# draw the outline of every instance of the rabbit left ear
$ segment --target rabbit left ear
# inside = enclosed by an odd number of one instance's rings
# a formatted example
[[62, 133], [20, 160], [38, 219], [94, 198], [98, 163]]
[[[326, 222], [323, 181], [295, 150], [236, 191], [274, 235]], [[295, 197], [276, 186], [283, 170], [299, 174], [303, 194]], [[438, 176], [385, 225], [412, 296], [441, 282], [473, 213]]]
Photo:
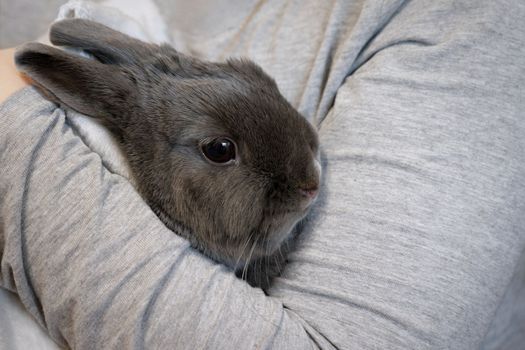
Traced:
[[81, 49], [92, 55], [98, 60], [103, 63], [115, 64], [130, 63], [136, 63], [140, 62], [141, 58], [148, 58], [151, 54], [155, 46], [133, 38], [99, 23], [83, 19], [65, 19], [52, 25], [50, 32], [50, 39], [51, 43], [57, 46], [67, 46]]
[[19, 70], [26, 74], [42, 88], [58, 101], [79, 112], [94, 117], [99, 118], [113, 125], [118, 125], [121, 117], [133, 102], [137, 91], [132, 81], [123, 74], [118, 66], [107, 65], [97, 61], [77, 56], [52, 47], [36, 43], [29, 43], [18, 49], [15, 55], [15, 62]]

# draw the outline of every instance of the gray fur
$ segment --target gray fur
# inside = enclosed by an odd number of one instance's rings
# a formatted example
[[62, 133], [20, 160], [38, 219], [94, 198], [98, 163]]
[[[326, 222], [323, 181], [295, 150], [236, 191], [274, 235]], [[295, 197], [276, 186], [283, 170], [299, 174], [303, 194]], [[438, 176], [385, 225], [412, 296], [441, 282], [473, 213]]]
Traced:
[[[141, 195], [167, 226], [188, 239], [194, 246], [213, 258], [239, 271], [251, 261], [257, 261], [261, 265], [286, 241], [296, 223], [306, 215], [309, 206], [300, 189], [318, 189], [320, 172], [316, 164], [319, 152], [317, 135], [314, 129], [281, 95], [275, 82], [257, 64], [245, 59], [232, 59], [222, 63], [205, 62], [183, 55], [167, 45], [160, 46], [144, 43], [97, 23], [85, 20], [73, 19], [59, 22], [51, 27], [50, 40], [55, 45], [79, 48], [92, 55], [95, 60], [80, 57], [52, 47], [34, 43], [25, 45], [15, 54], [18, 68], [28, 75], [55, 101], [82, 113], [102, 120], [120, 141]], [[238, 146], [239, 159], [232, 166], [220, 166], [209, 164], [199, 150], [198, 144], [203, 138], [226, 136], [234, 140]], [[262, 279], [255, 279], [252, 284], [263, 285]]]

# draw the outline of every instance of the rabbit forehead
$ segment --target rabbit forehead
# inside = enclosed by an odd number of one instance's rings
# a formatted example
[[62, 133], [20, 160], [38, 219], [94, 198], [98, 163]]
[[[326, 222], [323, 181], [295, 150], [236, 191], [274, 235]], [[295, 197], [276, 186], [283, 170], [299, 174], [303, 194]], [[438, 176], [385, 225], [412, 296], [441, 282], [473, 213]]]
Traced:
[[307, 121], [284, 99], [276, 88], [263, 83], [254, 82], [249, 84], [229, 79], [190, 79], [183, 82], [178, 81], [171, 86], [169, 97], [172, 102], [171, 114], [174, 118], [181, 117], [185, 125], [193, 130], [192, 132], [205, 134], [209, 133], [224, 134], [251, 145], [273, 144], [280, 147], [291, 147], [300, 143], [316, 143], [316, 135]]

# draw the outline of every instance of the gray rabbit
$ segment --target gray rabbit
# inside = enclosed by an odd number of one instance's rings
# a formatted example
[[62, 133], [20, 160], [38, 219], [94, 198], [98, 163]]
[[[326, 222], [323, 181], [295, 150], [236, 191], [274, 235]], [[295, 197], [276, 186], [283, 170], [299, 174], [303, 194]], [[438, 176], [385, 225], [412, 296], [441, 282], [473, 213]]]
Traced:
[[55, 45], [81, 49], [95, 59], [89, 59], [38, 43], [27, 44], [17, 51], [15, 60], [20, 70], [29, 75], [47, 96], [61, 105], [100, 120], [118, 141], [127, 161], [137, 190], [166, 226], [190, 241], [192, 245], [210, 257], [229, 266], [247, 279], [253, 285], [268, 286], [269, 276], [277, 273], [282, 262], [276, 257], [299, 221], [304, 218], [317, 196], [321, 173], [318, 138], [315, 130], [281, 95], [274, 80], [253, 62], [245, 59], [232, 59], [222, 63], [205, 62], [182, 54], [169, 46], [144, 43], [95, 22], [79, 19], [69, 19], [55, 23], [50, 30], [50, 40]]

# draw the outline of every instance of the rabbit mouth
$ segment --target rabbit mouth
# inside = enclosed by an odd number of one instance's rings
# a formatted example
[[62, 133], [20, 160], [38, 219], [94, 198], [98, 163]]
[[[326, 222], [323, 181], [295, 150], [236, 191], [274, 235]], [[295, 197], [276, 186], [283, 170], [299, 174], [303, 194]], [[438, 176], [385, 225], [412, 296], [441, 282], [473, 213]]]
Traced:
[[298, 211], [293, 211], [291, 210], [283, 213], [277, 221], [276, 218], [269, 218], [273, 221], [266, 235], [265, 234], [259, 245], [264, 251], [263, 255], [270, 255], [280, 248], [285, 241], [290, 237], [295, 227], [306, 215], [308, 208]]
[[291, 237], [294, 229], [298, 222], [304, 218], [304, 215], [295, 211], [290, 211], [286, 215], [281, 216], [280, 220], [276, 222], [275, 218], [268, 218], [270, 222], [265, 230], [262, 229], [243, 244], [237, 247], [238, 252], [237, 256], [239, 257], [233, 266], [237, 267], [242, 266], [254, 260], [272, 255], [282, 246], [285, 241]]

